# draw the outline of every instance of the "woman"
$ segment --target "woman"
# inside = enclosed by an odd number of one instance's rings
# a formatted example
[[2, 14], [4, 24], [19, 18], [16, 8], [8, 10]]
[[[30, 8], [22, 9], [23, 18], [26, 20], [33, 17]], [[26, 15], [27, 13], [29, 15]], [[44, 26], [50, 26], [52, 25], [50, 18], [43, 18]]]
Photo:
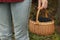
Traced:
[[[3, 40], [12, 40], [12, 20], [13, 18], [14, 30], [15, 36], [15, 40], [29, 40], [28, 33], [28, 27], [27, 29], [28, 22], [28, 18], [30, 10], [29, 10], [31, 3], [32, 0], [0, 0], [0, 39]], [[40, 8], [40, 6], [42, 6], [42, 9], [47, 7], [47, 0], [39, 0], [39, 6], [38, 8]], [[41, 4], [42, 2], [42, 5], [40, 5]]]

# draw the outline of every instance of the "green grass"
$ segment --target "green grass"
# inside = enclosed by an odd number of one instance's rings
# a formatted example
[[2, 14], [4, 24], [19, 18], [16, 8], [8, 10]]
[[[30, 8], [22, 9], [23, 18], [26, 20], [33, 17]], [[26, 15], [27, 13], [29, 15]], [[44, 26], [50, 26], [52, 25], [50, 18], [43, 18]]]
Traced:
[[31, 33], [30, 34], [30, 40], [60, 40], [60, 35], [57, 33], [55, 33], [51, 35], [45, 36], [41, 36]]

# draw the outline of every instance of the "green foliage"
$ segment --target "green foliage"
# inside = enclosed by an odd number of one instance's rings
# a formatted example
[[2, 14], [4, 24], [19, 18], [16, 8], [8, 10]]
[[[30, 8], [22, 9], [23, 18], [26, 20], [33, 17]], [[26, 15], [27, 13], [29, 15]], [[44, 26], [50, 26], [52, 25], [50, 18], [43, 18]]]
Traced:
[[30, 40], [60, 40], [59, 37], [60, 36], [56, 33], [55, 33], [51, 35], [45, 36], [43, 36], [39, 35], [41, 36], [31, 33], [30, 34]]

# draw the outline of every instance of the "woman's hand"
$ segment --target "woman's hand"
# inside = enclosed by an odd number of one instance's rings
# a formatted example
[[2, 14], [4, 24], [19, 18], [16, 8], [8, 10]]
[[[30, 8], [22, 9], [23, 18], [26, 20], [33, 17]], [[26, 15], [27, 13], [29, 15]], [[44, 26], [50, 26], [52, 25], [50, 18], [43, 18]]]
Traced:
[[48, 1], [46, 0], [38, 0], [38, 9], [46, 9], [48, 5]]

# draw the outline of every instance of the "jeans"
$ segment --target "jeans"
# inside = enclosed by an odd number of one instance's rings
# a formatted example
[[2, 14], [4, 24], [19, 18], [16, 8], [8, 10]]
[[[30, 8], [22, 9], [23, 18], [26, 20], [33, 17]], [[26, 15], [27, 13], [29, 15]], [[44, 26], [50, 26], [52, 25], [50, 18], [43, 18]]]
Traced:
[[29, 40], [28, 27], [28, 19], [30, 10], [31, 0], [26, 0], [22, 2], [12, 3], [0, 3], [0, 39], [3, 40], [12, 40], [12, 30], [13, 32], [12, 27], [13, 29], [12, 25], [12, 21], [13, 21], [14, 27], [15, 39], [18, 40]]

